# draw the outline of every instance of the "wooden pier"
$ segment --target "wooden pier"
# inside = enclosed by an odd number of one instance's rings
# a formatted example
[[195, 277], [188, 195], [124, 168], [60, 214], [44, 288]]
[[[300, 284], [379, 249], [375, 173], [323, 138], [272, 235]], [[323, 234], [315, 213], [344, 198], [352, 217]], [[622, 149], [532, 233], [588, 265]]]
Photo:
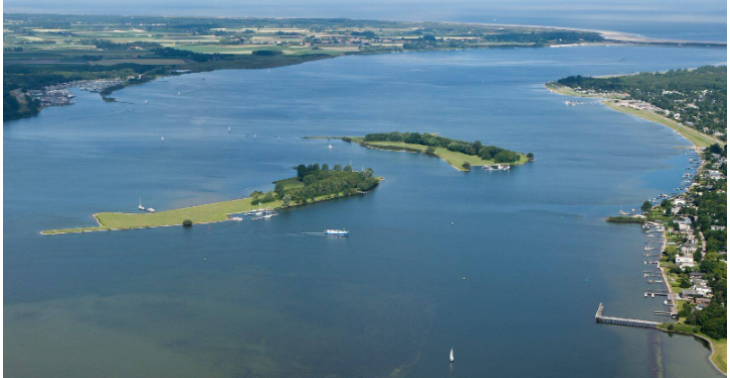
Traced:
[[595, 322], [598, 323], [618, 325], [634, 327], [645, 328], [655, 328], [662, 323], [658, 322], [635, 319], [603, 316], [604, 305], [600, 303], [597, 311], [595, 317]]

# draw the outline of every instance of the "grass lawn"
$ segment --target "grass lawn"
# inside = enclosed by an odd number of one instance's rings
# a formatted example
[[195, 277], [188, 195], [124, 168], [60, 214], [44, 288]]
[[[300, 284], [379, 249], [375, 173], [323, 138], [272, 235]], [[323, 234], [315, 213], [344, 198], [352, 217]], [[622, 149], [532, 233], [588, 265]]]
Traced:
[[727, 338], [722, 340], [712, 340], [714, 351], [713, 356], [712, 354], [711, 359], [716, 365], [719, 368], [724, 372], [727, 373]]
[[715, 143], [717, 143], [724, 147], [725, 143], [711, 136], [674, 121], [666, 117], [651, 111], [639, 110], [634, 109], [617, 105], [610, 102], [604, 102], [605, 105], [615, 110], [635, 115], [650, 121], [659, 123], [676, 131], [691, 142], [698, 147], [707, 147]]
[[262, 205], [252, 205], [252, 198], [247, 198], [220, 202], [178, 209], [149, 213], [143, 212], [133, 213], [105, 212], [94, 214], [100, 226], [83, 228], [51, 230], [41, 232], [47, 235], [119, 229], [127, 229], [181, 225], [184, 220], [188, 219], [196, 223], [205, 223], [218, 222], [227, 220], [229, 214], [245, 212], [260, 208], [268, 207], [273, 209], [282, 205], [281, 201], [276, 201]]
[[[434, 154], [451, 165], [456, 169], [460, 171], [470, 171], [462, 166], [466, 162], [474, 166], [480, 166], [496, 164], [493, 160], [484, 160], [477, 156], [464, 154], [460, 152], [452, 151], [442, 147], [436, 147]], [[412, 144], [401, 142], [390, 142], [384, 141], [382, 142], [366, 142], [366, 146], [378, 147], [386, 149], [401, 150], [424, 153], [428, 146]], [[520, 154], [520, 160], [510, 165], [520, 165], [529, 161], [525, 155]], [[353, 141], [359, 140], [353, 137]]]
[[[125, 229], [132, 229], [171, 226], [181, 226], [184, 220], [191, 220], [194, 224], [220, 222], [228, 220], [231, 214], [241, 213], [262, 208], [275, 209], [285, 207], [280, 199], [268, 203], [253, 205], [251, 196], [247, 198], [238, 199], [158, 212], [153, 213], [143, 212], [134, 213], [106, 212], [94, 214], [99, 226], [50, 230], [42, 231], [42, 235], [51, 235]], [[284, 182], [288, 190], [305, 185], [295, 178], [276, 181]], [[314, 198], [314, 202], [318, 202], [345, 196], [341, 193], [334, 196], [327, 195]]]

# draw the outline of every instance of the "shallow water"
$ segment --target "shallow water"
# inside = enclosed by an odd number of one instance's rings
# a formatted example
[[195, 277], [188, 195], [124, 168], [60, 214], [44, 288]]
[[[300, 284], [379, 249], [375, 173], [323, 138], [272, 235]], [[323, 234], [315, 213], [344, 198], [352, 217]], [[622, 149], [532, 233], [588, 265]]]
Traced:
[[[560, 377], [703, 377], [715, 375], [703, 346], [692, 339], [645, 330], [597, 325], [592, 321], [599, 301], [610, 315], [653, 319], [662, 299], [644, 299], [643, 233], [638, 227], [606, 224], [603, 218], [677, 186], [686, 167], [688, 142], [667, 128], [593, 104], [566, 108], [565, 98], [546, 91], [541, 83], [572, 74], [610, 74], [725, 63], [725, 49], [582, 48], [470, 51], [347, 57], [270, 70], [223, 71], [167, 78], [115, 93], [119, 103], [104, 103], [97, 95], [80, 92], [74, 106], [45, 109], [39, 117], [4, 124], [5, 174], [5, 372], [14, 376], [262, 376], [319, 376], [368, 377], [394, 374], [413, 377], [469, 376]], [[184, 229], [180, 227], [42, 237], [40, 229], [92, 225], [91, 213], [102, 211], [135, 211], [140, 195], [146, 205], [160, 210], [241, 197], [294, 173], [291, 167], [301, 163], [349, 163], [371, 168], [387, 179], [370, 195], [305, 206], [264, 222], [227, 222]], [[508, 172], [458, 172], [443, 162], [423, 155], [374, 151], [342, 142], [299, 139], [307, 135], [353, 135], [392, 130], [432, 132], [536, 154], [537, 161]], [[334, 226], [350, 229], [350, 238], [326, 238], [319, 233]], [[458, 361], [451, 366], [446, 359], [452, 346]]]

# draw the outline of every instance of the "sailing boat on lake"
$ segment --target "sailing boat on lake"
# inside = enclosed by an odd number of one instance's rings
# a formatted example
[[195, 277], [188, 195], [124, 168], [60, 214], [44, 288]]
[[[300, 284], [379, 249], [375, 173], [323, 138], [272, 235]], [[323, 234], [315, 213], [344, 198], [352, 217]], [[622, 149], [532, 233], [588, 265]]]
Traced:
[[454, 350], [455, 349], [451, 348], [449, 358], [450, 363], [453, 363], [454, 361]]

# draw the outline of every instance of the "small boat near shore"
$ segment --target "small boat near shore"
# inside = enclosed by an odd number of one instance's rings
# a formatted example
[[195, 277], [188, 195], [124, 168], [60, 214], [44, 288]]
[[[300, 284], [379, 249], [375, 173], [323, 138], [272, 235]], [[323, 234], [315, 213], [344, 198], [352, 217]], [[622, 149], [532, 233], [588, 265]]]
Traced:
[[510, 169], [511, 167], [508, 165], [497, 164], [495, 165], [486, 165], [484, 166], [484, 170], [489, 171], [505, 171]]
[[255, 213], [258, 215], [259, 214], [263, 214], [259, 216], [255, 216], [252, 220], [255, 220], [268, 219], [275, 216], [279, 215], [278, 213], [272, 210], [265, 210], [263, 213], [259, 212]]

